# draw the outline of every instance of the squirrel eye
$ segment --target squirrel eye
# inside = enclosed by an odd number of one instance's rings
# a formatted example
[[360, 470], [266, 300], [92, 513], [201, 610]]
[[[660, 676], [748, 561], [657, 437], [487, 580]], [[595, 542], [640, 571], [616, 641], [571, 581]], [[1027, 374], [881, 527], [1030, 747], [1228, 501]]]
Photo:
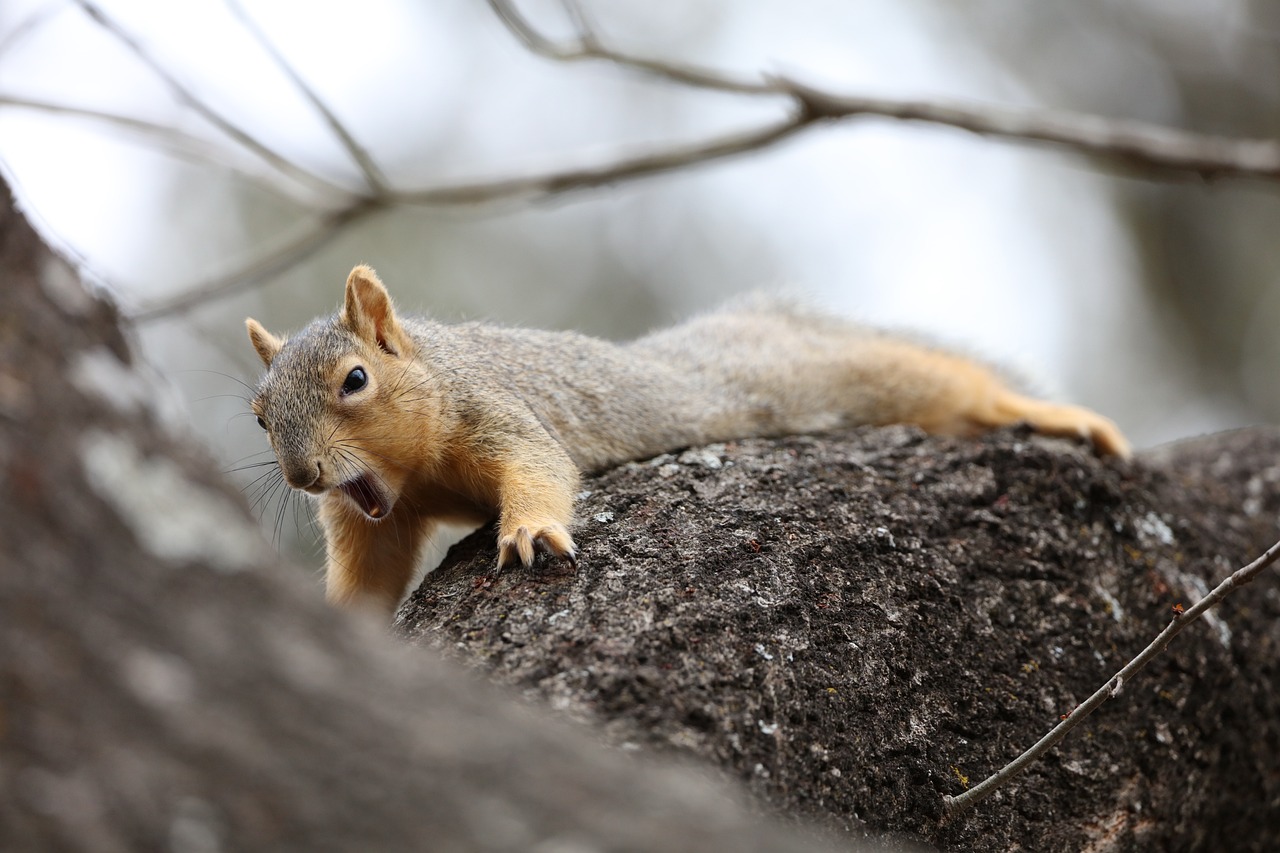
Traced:
[[363, 367], [356, 367], [350, 371], [343, 384], [340, 392], [343, 397], [363, 388], [367, 383], [367, 376]]
[[264, 430], [268, 429], [267, 425], [264, 419], [258, 415], [257, 420], [258, 425]]

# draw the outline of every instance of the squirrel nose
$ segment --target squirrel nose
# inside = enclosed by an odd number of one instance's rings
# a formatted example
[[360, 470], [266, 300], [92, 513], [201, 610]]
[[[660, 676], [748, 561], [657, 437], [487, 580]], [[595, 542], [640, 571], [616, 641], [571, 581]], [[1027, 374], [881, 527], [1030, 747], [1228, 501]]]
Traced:
[[314, 485], [321, 478], [321, 466], [319, 462], [314, 460], [292, 460], [287, 464], [282, 466], [286, 482], [293, 488], [304, 490]]

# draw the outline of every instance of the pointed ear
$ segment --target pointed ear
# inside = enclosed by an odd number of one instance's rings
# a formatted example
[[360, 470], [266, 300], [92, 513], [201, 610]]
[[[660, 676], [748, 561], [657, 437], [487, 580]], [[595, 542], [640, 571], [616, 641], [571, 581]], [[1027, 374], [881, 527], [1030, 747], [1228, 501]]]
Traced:
[[371, 267], [360, 265], [354, 268], [347, 279], [344, 306], [340, 319], [359, 336], [394, 356], [401, 356], [412, 351], [412, 341], [398, 321], [388, 292]]
[[250, 340], [255, 350], [266, 367], [270, 367], [272, 362], [283, 346], [284, 342], [269, 332], [262, 325], [252, 318], [246, 318], [246, 326]]

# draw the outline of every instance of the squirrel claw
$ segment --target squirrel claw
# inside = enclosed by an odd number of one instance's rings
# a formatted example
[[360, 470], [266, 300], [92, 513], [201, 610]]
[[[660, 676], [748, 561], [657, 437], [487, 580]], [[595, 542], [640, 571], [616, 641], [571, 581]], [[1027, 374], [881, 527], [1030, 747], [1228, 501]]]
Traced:
[[576, 567], [576, 550], [571, 536], [564, 525], [557, 523], [551, 523], [536, 527], [520, 525], [513, 532], [501, 534], [499, 538], [499, 552], [498, 567], [501, 569], [518, 561], [526, 567], [531, 566], [537, 551], [544, 551], [567, 560], [571, 566]]

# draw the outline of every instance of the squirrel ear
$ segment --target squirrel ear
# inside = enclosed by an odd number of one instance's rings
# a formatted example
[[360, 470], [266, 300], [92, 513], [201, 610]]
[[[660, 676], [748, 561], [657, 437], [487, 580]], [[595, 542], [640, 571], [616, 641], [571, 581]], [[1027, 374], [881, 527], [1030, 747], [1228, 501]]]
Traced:
[[399, 356], [411, 350], [411, 341], [398, 321], [388, 292], [372, 268], [365, 265], [357, 265], [351, 272], [346, 283], [345, 301], [341, 319], [357, 334], [394, 356]]
[[270, 333], [262, 325], [252, 318], [246, 318], [246, 325], [251, 343], [266, 367], [270, 367], [273, 360], [283, 346], [283, 341]]

